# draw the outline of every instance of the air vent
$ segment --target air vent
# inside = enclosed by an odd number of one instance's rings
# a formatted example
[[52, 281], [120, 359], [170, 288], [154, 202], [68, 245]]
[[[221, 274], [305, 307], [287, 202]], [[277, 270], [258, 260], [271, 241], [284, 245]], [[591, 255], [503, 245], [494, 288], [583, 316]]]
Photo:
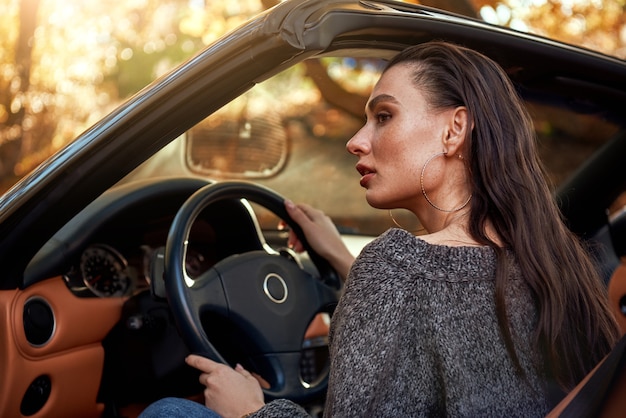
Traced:
[[22, 399], [20, 407], [20, 413], [24, 416], [30, 416], [35, 414], [40, 411], [47, 401], [51, 392], [51, 381], [48, 375], [41, 375], [32, 382], [27, 389]]
[[53, 312], [47, 301], [38, 297], [27, 300], [24, 306], [23, 319], [24, 329], [27, 341], [33, 346], [40, 347], [48, 343], [54, 334], [55, 328], [55, 320]]

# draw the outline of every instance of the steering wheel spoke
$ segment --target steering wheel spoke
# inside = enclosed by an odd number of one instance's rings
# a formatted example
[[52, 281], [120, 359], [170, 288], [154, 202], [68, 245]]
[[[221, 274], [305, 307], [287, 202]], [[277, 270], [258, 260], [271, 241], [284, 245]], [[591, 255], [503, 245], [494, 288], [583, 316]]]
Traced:
[[190, 308], [199, 313], [209, 310], [225, 315], [228, 313], [228, 306], [225, 293], [222, 284], [219, 273], [215, 268], [211, 268], [194, 279], [185, 279], [185, 282], [189, 285], [187, 289], [188, 295], [188, 303]]
[[300, 367], [301, 357], [300, 352], [290, 352], [286, 353], [273, 353], [264, 355], [263, 358], [255, 359], [259, 362], [268, 365], [271, 369], [273, 373], [270, 388], [265, 390], [266, 396], [270, 399], [288, 398], [296, 402], [302, 402], [308, 400], [311, 396], [312, 391], [320, 395], [319, 388], [326, 388], [328, 381], [328, 374], [323, 375], [317, 382], [308, 383], [303, 381], [300, 371]]

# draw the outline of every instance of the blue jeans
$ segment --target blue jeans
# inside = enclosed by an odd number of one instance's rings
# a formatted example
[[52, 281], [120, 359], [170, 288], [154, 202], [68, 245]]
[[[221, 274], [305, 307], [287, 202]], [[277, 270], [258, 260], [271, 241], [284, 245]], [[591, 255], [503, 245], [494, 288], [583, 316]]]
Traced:
[[200, 403], [180, 398], [169, 397], [158, 400], [150, 405], [140, 414], [138, 418], [164, 418], [168, 417], [191, 418], [220, 418], [220, 416]]

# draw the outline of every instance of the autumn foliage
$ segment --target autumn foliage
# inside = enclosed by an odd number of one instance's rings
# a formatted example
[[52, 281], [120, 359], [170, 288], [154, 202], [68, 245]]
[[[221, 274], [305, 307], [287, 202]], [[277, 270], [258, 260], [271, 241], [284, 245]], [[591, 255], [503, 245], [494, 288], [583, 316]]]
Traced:
[[[222, 0], [131, 0], [115, 2], [96, 0], [3, 0], [0, 4], [0, 191], [5, 190], [47, 157], [66, 144], [121, 102], [154, 79], [255, 14], [275, 4], [276, 0], [239, 0], [235, 2]], [[580, 45], [622, 58], [626, 57], [626, 18], [623, 0], [564, 0], [560, 1], [540, 0], [428, 0], [421, 3], [564, 41]]]

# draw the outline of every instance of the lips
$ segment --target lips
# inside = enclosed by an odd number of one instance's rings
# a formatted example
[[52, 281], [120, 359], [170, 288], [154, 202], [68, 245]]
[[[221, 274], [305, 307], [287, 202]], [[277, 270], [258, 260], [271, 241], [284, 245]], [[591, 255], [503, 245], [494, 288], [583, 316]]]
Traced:
[[356, 169], [359, 173], [361, 175], [360, 184], [362, 187], [366, 188], [372, 177], [376, 174], [374, 170], [362, 164], [357, 164]]

